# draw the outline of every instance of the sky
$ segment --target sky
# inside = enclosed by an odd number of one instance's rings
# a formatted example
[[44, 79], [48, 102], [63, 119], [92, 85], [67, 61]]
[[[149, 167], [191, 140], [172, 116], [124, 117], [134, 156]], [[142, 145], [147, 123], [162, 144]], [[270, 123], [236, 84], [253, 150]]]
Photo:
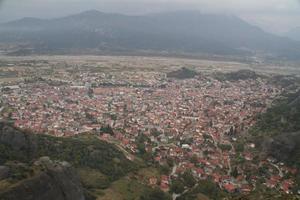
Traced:
[[100, 11], [114, 13], [121, 13], [135, 15], [168, 11], [185, 10], [198, 10], [203, 13], [211, 13], [236, 15], [253, 24], [259, 26], [265, 30], [277, 34], [281, 34], [293, 28], [300, 26], [300, 0], [0, 0], [0, 22], [3, 22], [17, 19], [27, 17], [52, 18], [64, 16], [92, 9], [96, 9]]

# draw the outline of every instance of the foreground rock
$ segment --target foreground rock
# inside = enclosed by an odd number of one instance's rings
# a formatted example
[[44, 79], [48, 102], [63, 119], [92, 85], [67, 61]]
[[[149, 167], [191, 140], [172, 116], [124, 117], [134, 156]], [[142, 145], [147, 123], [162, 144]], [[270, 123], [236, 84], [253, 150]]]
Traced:
[[0, 193], [0, 199], [11, 200], [75, 200], [85, 200], [83, 189], [79, 178], [72, 167], [66, 162], [55, 162], [51, 160], [47, 157], [44, 157], [35, 162], [36, 167], [43, 169], [41, 172], [31, 178], [24, 180], [17, 184]]
[[0, 181], [9, 177], [9, 168], [5, 166], [0, 166]]

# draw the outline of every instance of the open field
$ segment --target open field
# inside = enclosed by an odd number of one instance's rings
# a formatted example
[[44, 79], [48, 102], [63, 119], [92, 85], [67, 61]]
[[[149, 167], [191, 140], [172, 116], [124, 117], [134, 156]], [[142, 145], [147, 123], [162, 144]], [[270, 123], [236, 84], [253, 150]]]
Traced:
[[102, 70], [117, 71], [123, 70], [128, 71], [134, 70], [138, 68], [141, 71], [153, 71], [168, 72], [181, 67], [189, 67], [204, 73], [233, 71], [243, 69], [249, 69], [261, 73], [284, 74], [296, 74], [300, 75], [300, 68], [295, 64], [284, 64], [280, 65], [268, 64], [254, 64], [235, 62], [191, 59], [166, 57], [151, 57], [129, 56], [24, 56], [16, 57], [0, 56], [0, 68], [19, 68], [26, 67], [30, 64], [31, 67], [43, 67], [45, 68], [66, 65], [81, 65], [97, 67]]

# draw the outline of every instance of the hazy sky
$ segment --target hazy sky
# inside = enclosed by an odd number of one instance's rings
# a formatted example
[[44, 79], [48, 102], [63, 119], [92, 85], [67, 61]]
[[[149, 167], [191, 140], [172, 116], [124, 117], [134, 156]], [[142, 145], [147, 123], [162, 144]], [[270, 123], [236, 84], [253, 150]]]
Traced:
[[92, 9], [95, 9], [106, 12], [114, 12], [130, 14], [139, 14], [177, 10], [198, 10], [202, 12], [205, 12], [233, 14], [243, 18], [254, 24], [258, 25], [266, 30], [276, 33], [281, 33], [295, 27], [300, 26], [300, 0], [0, 0], [0, 22], [26, 17], [36, 17], [47, 18], [58, 17]]

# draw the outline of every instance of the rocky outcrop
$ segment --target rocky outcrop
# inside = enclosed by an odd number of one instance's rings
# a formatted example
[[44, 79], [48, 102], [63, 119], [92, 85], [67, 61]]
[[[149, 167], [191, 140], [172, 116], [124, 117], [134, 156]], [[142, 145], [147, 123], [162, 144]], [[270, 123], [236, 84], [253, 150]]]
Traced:
[[[83, 168], [89, 168], [98, 171], [108, 177], [110, 181], [116, 180], [138, 167], [133, 162], [129, 161], [121, 151], [114, 146], [106, 142], [99, 140], [96, 135], [83, 135], [65, 138], [39, 134], [35, 134], [25, 130], [21, 130], [6, 122], [0, 122], [0, 166], [5, 166], [9, 167], [9, 174], [7, 174], [7, 168], [0, 169], [0, 179], [6, 179], [3, 188], [0, 187], [0, 199], [11, 200], [69, 200], [84, 200], [83, 191], [86, 199], [96, 199], [88, 188], [82, 189], [81, 183], [74, 170], [68, 163], [71, 163], [74, 167]], [[66, 161], [68, 162], [56, 162], [53, 160]]]
[[31, 178], [24, 180], [17, 184], [12, 186], [8, 189], [0, 193], [0, 199], [7, 200], [71, 200], [85, 200], [83, 189], [79, 178], [69, 163], [65, 162], [57, 162], [51, 161], [49, 157], [44, 157], [33, 163], [37, 167], [42, 169], [41, 172]]
[[8, 123], [6, 122], [1, 122], [0, 120], [0, 144], [8, 145], [10, 146], [15, 150], [19, 150], [34, 151], [36, 147], [36, 144], [33, 135], [27, 134], [16, 129]]
[[0, 181], [9, 177], [9, 168], [6, 166], [0, 166]]
[[[0, 124], [0, 150], [3, 149], [0, 153], [0, 165], [2, 165], [8, 161], [17, 161], [25, 163], [29, 163], [43, 156], [47, 156], [54, 160], [68, 161], [69, 162], [77, 167], [87, 167], [99, 170], [103, 174], [110, 176], [113, 180], [125, 175], [128, 172], [132, 170], [136, 167], [132, 162], [127, 159], [123, 153], [113, 145], [103, 141], [99, 140], [97, 136], [92, 134], [86, 135], [82, 134], [82, 135], [66, 138], [58, 137], [54, 137], [49, 135], [37, 134], [32, 133], [29, 131], [20, 130], [4, 122]], [[116, 162], [116, 160], [120, 160], [120, 162]]]

